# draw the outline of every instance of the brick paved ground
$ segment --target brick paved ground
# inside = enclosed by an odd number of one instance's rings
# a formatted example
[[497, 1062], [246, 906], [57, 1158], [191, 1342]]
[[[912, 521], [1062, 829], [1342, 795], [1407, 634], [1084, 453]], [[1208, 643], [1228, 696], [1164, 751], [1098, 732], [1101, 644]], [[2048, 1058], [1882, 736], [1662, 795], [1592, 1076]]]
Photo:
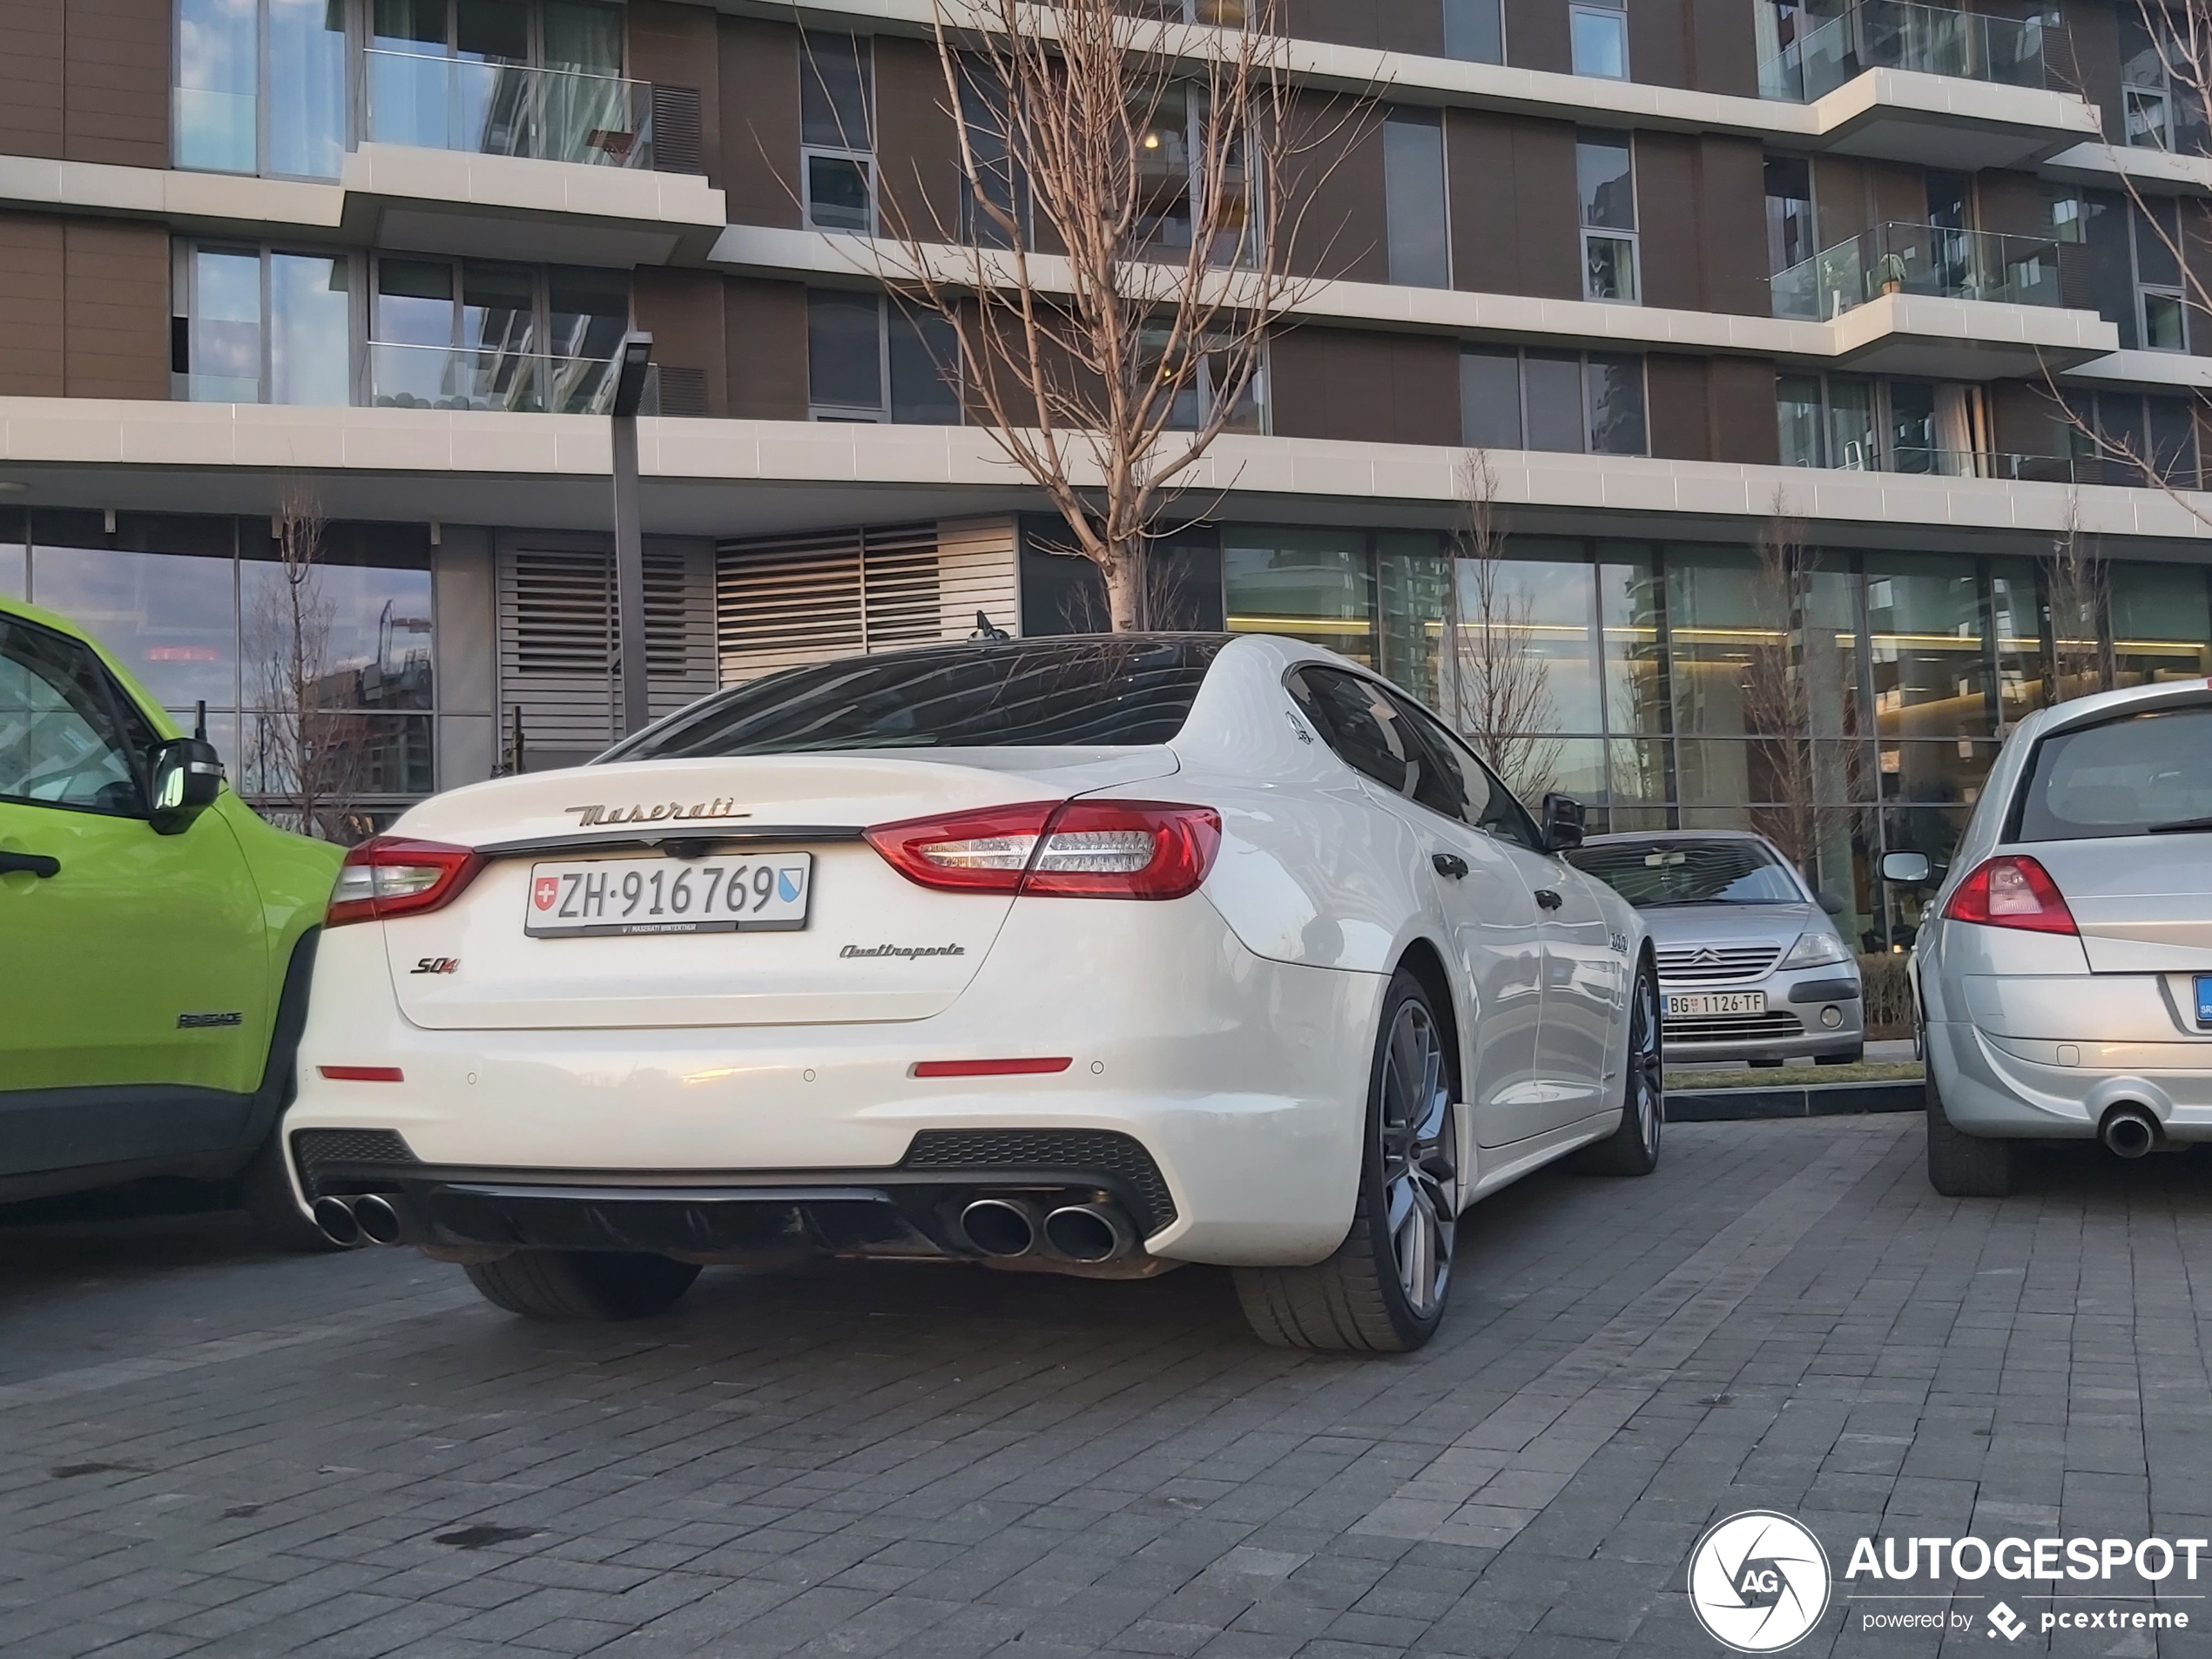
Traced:
[[[1676, 1126], [1660, 1175], [1637, 1183], [1543, 1174], [1482, 1205], [1466, 1226], [1453, 1314], [1425, 1353], [1378, 1362], [1278, 1353], [1245, 1336], [1224, 1277], [1193, 1270], [1148, 1285], [1096, 1285], [916, 1265], [763, 1279], [711, 1271], [672, 1317], [620, 1328], [534, 1328], [495, 1312], [452, 1270], [396, 1251], [298, 1260], [257, 1252], [229, 1217], [0, 1228], [0, 1655], [451, 1656], [841, 1654], [1053, 1659], [1091, 1653], [1278, 1656], [1708, 1655], [1680, 1588], [1689, 1546], [1712, 1520], [1754, 1506], [1801, 1515], [1842, 1561], [1860, 1533], [2212, 1536], [2212, 1407], [2204, 1339], [2212, 1283], [2212, 1170], [2204, 1157], [2040, 1163], [2026, 1192], [2005, 1203], [1943, 1201], [1925, 1187], [1913, 1119]], [[2209, 1653], [2212, 1611], [2188, 1635], [1955, 1635], [1949, 1652]], [[1936, 1636], [1867, 1632], [1842, 1595], [1799, 1654], [1932, 1655]]]

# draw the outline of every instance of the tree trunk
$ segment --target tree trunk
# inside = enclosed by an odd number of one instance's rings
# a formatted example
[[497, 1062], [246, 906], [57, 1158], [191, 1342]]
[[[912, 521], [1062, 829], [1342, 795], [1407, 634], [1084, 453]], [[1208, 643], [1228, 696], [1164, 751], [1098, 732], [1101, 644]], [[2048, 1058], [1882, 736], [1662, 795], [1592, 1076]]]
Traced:
[[1116, 633], [1144, 629], [1149, 626], [1146, 576], [1148, 547], [1140, 540], [1111, 550], [1110, 561], [1101, 565], [1101, 573], [1107, 592], [1111, 628]]

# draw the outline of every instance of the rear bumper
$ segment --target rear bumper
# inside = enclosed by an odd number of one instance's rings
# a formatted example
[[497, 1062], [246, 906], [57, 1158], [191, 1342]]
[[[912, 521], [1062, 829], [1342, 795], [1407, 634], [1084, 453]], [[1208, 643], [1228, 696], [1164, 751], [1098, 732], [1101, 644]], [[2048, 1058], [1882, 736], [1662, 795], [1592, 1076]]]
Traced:
[[[799, 1200], [761, 1200], [762, 1186], [867, 1190], [820, 1214], [900, 1222], [930, 1242], [932, 1208], [968, 1186], [1009, 1184], [1009, 1166], [1042, 1184], [1117, 1191], [1115, 1173], [1089, 1158], [1049, 1167], [915, 1163], [932, 1135], [1052, 1130], [1128, 1136], [1157, 1172], [1163, 1203], [1129, 1202], [1151, 1256], [1235, 1264], [1320, 1260], [1342, 1239], [1352, 1212], [1366, 1080], [1384, 977], [1278, 963], [1247, 953], [1202, 899], [1163, 904], [1018, 903], [992, 954], [955, 1004], [931, 1019], [867, 1024], [560, 1031], [426, 1031], [399, 1017], [374, 924], [338, 930], [325, 943], [301, 1056], [300, 1096], [285, 1120], [289, 1144], [313, 1130], [392, 1131], [421, 1166], [410, 1173], [332, 1163], [294, 1173], [303, 1184], [384, 1179], [452, 1244], [523, 1244], [514, 1225], [604, 1231], [610, 1249], [641, 1226], [703, 1238], [752, 1235], [779, 1203], [786, 1223]], [[1068, 1069], [1050, 1075], [920, 1080], [915, 1062], [1015, 1055], [1069, 1057]], [[330, 1081], [323, 1064], [398, 1067], [401, 1083]], [[663, 1190], [635, 1199], [600, 1197], [609, 1188]], [[521, 1190], [491, 1202], [470, 1189], [489, 1186]], [[670, 1187], [704, 1195], [670, 1207]]]
[[[1950, 1120], [1963, 1131], [1993, 1137], [2094, 1139], [2107, 1111], [2128, 1103], [2146, 1107], [2157, 1117], [2167, 1138], [2178, 1143], [2212, 1140], [2212, 1047], [2201, 1043], [2124, 1044], [2060, 1043], [2056, 1041], [1993, 1036], [1967, 1021], [1939, 1021], [1928, 1024], [1927, 1061]], [[2071, 1050], [2072, 1063], [2060, 1063], [2064, 1050]]]

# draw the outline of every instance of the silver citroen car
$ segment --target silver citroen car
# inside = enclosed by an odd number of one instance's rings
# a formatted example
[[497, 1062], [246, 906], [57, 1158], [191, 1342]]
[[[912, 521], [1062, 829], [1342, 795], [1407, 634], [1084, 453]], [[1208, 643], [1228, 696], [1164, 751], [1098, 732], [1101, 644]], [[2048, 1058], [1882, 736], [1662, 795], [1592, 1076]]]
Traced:
[[1807, 1055], [1824, 1064], [1846, 1064], [1863, 1057], [1862, 980], [1855, 957], [1831, 920], [1830, 909], [1770, 840], [1749, 832], [1655, 832], [1593, 836], [1567, 855], [1577, 867], [1608, 883], [1643, 913], [1655, 948], [1662, 999], [1663, 1049], [1670, 1065], [1737, 1060], [1768, 1067]]
[[2195, 678], [2094, 695], [2029, 715], [2003, 745], [1947, 873], [1937, 880], [1921, 853], [1887, 853], [1882, 873], [1894, 883], [1938, 885], [1918, 933], [1910, 965], [1927, 1058], [1928, 1174], [1936, 1190], [1949, 1196], [1999, 1196], [2010, 1190], [2021, 1140], [2099, 1141], [2127, 1158], [2212, 1138], [2212, 682]]

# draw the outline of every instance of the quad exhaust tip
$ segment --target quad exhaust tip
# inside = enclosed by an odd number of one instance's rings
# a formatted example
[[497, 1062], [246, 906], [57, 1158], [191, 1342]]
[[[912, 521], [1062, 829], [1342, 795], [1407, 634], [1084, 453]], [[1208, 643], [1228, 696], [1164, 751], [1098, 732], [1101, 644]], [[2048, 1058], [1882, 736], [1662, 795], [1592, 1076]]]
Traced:
[[1055, 1252], [1076, 1262], [1095, 1263], [1113, 1260], [1130, 1254], [1136, 1244], [1132, 1229], [1116, 1207], [1101, 1202], [1058, 1207], [1048, 1215], [1043, 1224], [1046, 1239]]
[[379, 1244], [393, 1244], [399, 1241], [401, 1231], [400, 1217], [388, 1199], [379, 1195], [370, 1194], [357, 1198], [353, 1204], [353, 1215], [361, 1234], [369, 1242]]
[[2130, 1160], [2142, 1157], [2155, 1148], [2161, 1135], [2156, 1119], [2143, 1107], [2130, 1105], [2116, 1109], [2106, 1116], [2100, 1136], [2106, 1147], [2118, 1157]]
[[1007, 1198], [988, 1197], [973, 1200], [961, 1212], [960, 1225], [967, 1242], [986, 1256], [1003, 1258], [1022, 1257], [1034, 1250], [1039, 1231], [1033, 1211], [1026, 1204]]
[[363, 1243], [363, 1231], [351, 1206], [335, 1197], [322, 1197], [314, 1201], [311, 1213], [315, 1225], [334, 1243], [348, 1248]]
[[399, 1243], [402, 1229], [399, 1212], [387, 1197], [374, 1193], [349, 1198], [325, 1196], [315, 1200], [310, 1213], [318, 1229], [334, 1244], [349, 1248], [368, 1244], [388, 1244]]

